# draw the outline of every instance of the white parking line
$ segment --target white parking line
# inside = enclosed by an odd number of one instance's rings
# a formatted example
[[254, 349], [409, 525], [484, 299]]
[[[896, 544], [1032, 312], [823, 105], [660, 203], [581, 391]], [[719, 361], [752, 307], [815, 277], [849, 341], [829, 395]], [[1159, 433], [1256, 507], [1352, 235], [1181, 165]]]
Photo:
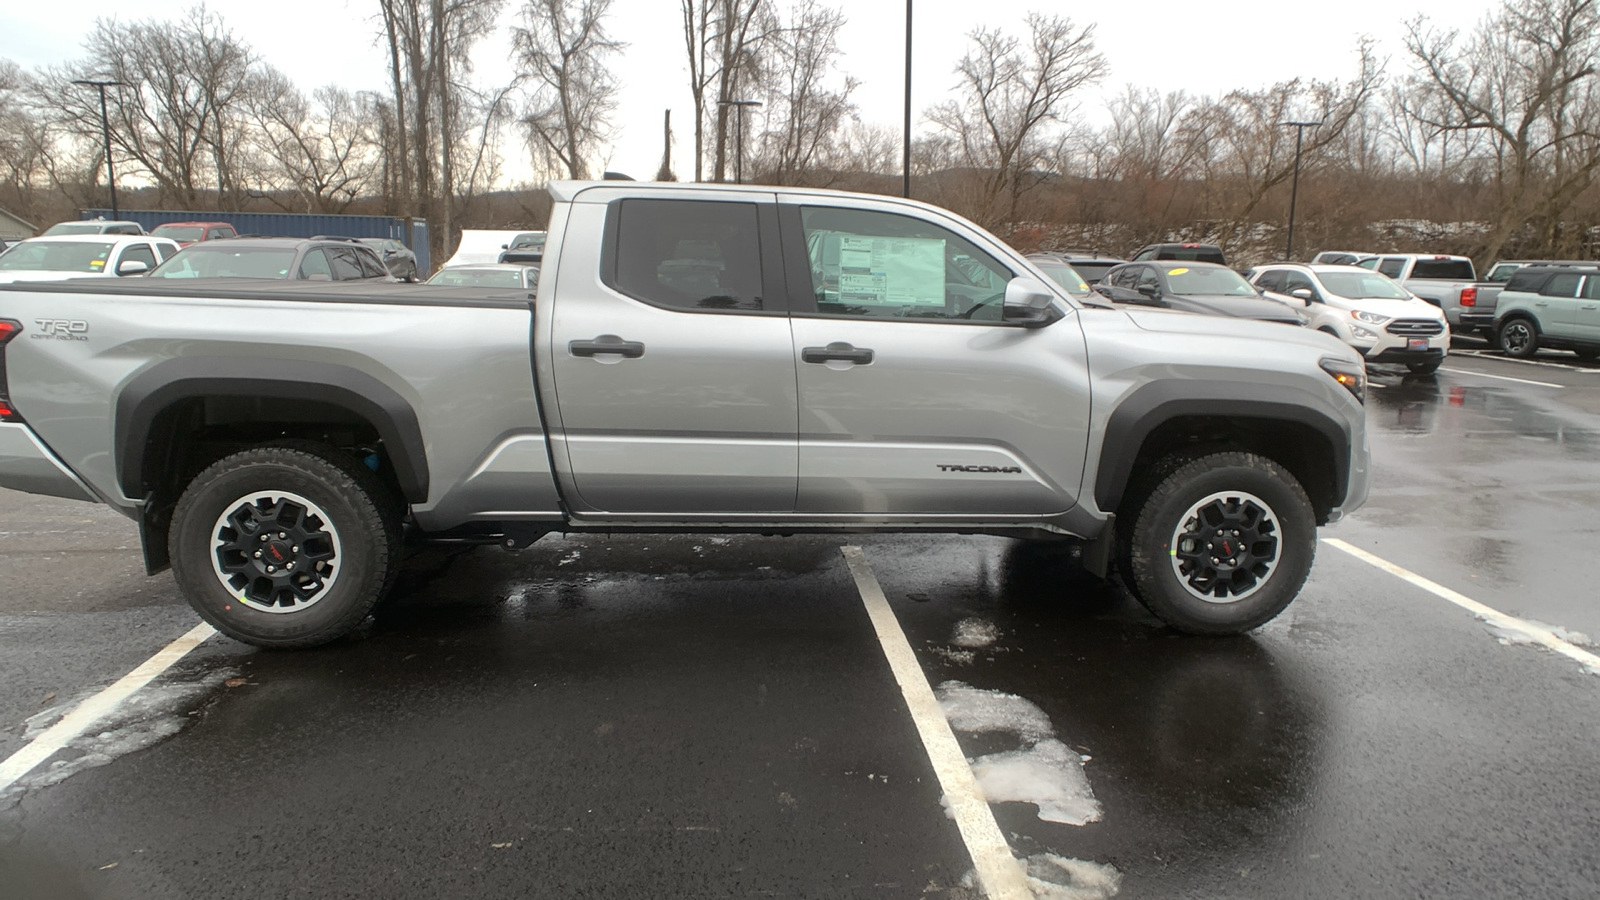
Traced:
[[1576, 372], [1592, 374], [1600, 374], [1600, 368], [1596, 368], [1541, 359], [1520, 359], [1493, 352], [1479, 350], [1463, 349], [1459, 350], [1452, 348], [1450, 352], [1451, 356], [1464, 356], [1517, 364], [1559, 369]]
[[1567, 387], [1566, 385], [1530, 380], [1507, 376], [1496, 375], [1453, 368], [1441, 368], [1440, 371], [1452, 373], [1513, 382], [1558, 389]]
[[1031, 900], [1033, 896], [1023, 866], [1019, 863], [1005, 839], [938, 702], [860, 547], [846, 546], [841, 548], [888, 661], [910, 710], [911, 716], [938, 778], [947, 805], [970, 854], [983, 891], [990, 900]]
[[1465, 609], [1486, 622], [1519, 634], [1547, 648], [1600, 672], [1600, 656], [1577, 646], [1559, 637], [1550, 629], [1504, 613], [1339, 539], [1323, 538], [1320, 543], [1331, 546]]
[[85, 700], [55, 724], [0, 763], [0, 791], [4, 791], [39, 764], [44, 762], [207, 639], [217, 633], [209, 624], [202, 623], [168, 645], [110, 686]]

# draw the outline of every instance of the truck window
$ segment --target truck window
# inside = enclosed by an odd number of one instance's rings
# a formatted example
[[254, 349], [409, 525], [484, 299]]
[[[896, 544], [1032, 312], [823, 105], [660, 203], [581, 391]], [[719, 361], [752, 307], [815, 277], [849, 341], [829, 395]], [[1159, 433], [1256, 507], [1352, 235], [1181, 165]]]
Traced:
[[1419, 259], [1415, 263], [1411, 277], [1428, 280], [1473, 281], [1476, 276], [1471, 262], [1467, 260], [1427, 260]]
[[1581, 275], [1564, 273], [1550, 277], [1540, 291], [1540, 295], [1564, 298], [1572, 298], [1577, 296]]
[[762, 274], [757, 209], [754, 203], [687, 200], [625, 199], [609, 213], [616, 218], [615, 272], [602, 272], [604, 284], [647, 303], [673, 308], [703, 310], [762, 310]]
[[1401, 258], [1384, 258], [1379, 262], [1377, 267], [1379, 272], [1389, 277], [1399, 279], [1405, 267], [1405, 259]]
[[1004, 292], [1013, 274], [1010, 269], [964, 238], [940, 226], [913, 217], [867, 210], [804, 206], [802, 220], [817, 310], [822, 313], [880, 318], [905, 318], [1000, 322]]
[[1582, 297], [1585, 299], [1596, 300], [1600, 300], [1600, 276], [1590, 275], [1586, 277]]

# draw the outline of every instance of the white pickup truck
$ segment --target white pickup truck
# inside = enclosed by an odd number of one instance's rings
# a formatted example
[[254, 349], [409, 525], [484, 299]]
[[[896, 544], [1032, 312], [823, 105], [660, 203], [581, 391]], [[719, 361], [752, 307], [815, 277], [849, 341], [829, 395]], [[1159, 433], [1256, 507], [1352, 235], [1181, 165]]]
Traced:
[[1495, 316], [1495, 305], [1504, 284], [1478, 281], [1471, 259], [1466, 257], [1436, 254], [1386, 254], [1363, 259], [1356, 264], [1377, 271], [1401, 283], [1408, 291], [1442, 309], [1450, 325], [1451, 331], [1457, 333], [1490, 332]]

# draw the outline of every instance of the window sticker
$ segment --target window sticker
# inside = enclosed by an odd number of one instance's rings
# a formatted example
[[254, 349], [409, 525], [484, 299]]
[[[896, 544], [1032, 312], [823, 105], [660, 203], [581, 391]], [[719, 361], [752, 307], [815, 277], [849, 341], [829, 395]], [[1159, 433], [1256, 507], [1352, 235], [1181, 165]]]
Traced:
[[1168, 271], [1169, 276], [1174, 275], [1180, 275], [1188, 273], [1190, 269], [1186, 267], [1181, 267], [1179, 268], [1175, 268]]
[[841, 235], [839, 239], [839, 301], [845, 303], [884, 305], [941, 307], [945, 304], [945, 240], [940, 238], [878, 237]]

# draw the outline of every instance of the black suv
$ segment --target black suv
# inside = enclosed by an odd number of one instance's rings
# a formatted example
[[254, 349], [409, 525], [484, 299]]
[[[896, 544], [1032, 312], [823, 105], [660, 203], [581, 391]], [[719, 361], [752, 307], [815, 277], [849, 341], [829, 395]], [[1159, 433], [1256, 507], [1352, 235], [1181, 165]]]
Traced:
[[1110, 269], [1128, 261], [1123, 259], [1104, 255], [1092, 250], [1063, 250], [1045, 252], [1035, 255], [1057, 260], [1070, 266], [1090, 285], [1098, 284]]
[[208, 241], [191, 244], [148, 274], [152, 278], [236, 277], [347, 282], [395, 281], [374, 249], [353, 239], [332, 239], [244, 236], [223, 241]]
[[1226, 265], [1225, 257], [1220, 247], [1212, 244], [1182, 242], [1184, 243], [1163, 243], [1147, 245], [1134, 254], [1131, 261], [1165, 260], [1187, 260]]
[[499, 263], [513, 263], [527, 265], [538, 265], [542, 263], [543, 251], [547, 236], [545, 232], [529, 232], [516, 235], [504, 248], [498, 259]]

